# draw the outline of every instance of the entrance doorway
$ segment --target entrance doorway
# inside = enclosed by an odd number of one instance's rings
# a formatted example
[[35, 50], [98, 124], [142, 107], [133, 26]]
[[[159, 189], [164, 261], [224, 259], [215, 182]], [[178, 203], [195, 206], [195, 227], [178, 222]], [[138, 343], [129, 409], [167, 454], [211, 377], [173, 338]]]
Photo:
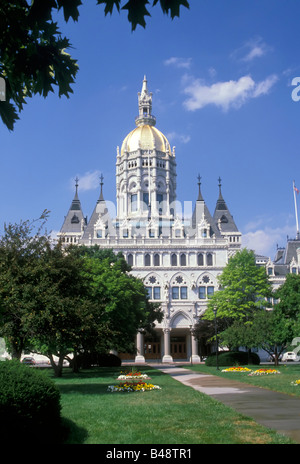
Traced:
[[145, 359], [157, 359], [161, 358], [161, 355], [160, 342], [146, 341], [144, 345], [144, 355]]
[[171, 341], [170, 345], [171, 351], [171, 355], [173, 359], [186, 359], [187, 357], [186, 342], [186, 338], [184, 337], [171, 337]]

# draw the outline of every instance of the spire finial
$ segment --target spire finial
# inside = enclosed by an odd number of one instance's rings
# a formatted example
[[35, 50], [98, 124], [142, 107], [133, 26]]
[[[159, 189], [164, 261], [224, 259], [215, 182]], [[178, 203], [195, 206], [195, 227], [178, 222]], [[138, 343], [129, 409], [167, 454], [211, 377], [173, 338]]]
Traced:
[[199, 201], [203, 200], [201, 192], [201, 177], [199, 173], [197, 177], [198, 181], [198, 187], [199, 191], [198, 193], [198, 197], [197, 201]]
[[218, 179], [219, 185], [218, 183], [219, 189], [219, 199], [223, 199], [221, 189], [221, 184], [222, 186], [221, 181], [220, 175]]
[[100, 194], [99, 201], [104, 200], [103, 193], [103, 182], [104, 178], [102, 173], [101, 172], [100, 179]]
[[78, 193], [78, 183], [79, 179], [78, 176], [76, 176], [75, 181], [75, 199], [77, 199]]

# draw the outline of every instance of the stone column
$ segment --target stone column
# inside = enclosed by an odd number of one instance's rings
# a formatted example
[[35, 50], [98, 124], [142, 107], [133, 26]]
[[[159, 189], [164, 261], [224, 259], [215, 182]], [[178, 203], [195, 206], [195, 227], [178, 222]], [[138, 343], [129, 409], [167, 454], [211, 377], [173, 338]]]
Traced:
[[172, 331], [168, 328], [167, 328], [163, 330], [164, 334], [164, 355], [162, 359], [162, 362], [173, 362], [173, 359], [170, 353], [170, 331]]
[[138, 332], [136, 338], [137, 354], [135, 358], [135, 363], [145, 363], [144, 350], [144, 335], [140, 332]]
[[192, 354], [190, 359], [191, 363], [198, 364], [200, 363], [200, 358], [198, 354], [198, 342], [193, 335], [191, 330], [190, 336], [191, 338], [191, 342]]

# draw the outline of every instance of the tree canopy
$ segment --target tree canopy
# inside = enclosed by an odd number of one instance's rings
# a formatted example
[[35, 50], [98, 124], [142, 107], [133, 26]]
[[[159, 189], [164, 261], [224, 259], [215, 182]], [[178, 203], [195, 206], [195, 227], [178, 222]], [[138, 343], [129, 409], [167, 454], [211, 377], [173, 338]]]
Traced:
[[112, 349], [133, 352], [135, 347], [135, 336], [138, 330], [151, 330], [156, 320], [160, 321], [162, 317], [160, 306], [150, 303], [143, 282], [130, 274], [130, 268], [121, 254], [115, 255], [112, 250], [101, 250], [96, 247], [70, 247], [63, 250], [61, 243], [53, 244], [49, 237], [43, 230], [47, 214], [43, 213], [39, 221], [27, 221], [5, 227], [4, 235], [0, 240], [0, 336], [5, 338], [8, 350], [14, 358], [20, 359], [23, 350], [29, 350], [48, 356], [57, 376], [61, 375], [64, 358], [71, 352], [75, 357], [78, 353], [91, 351], [105, 353]]
[[[0, 78], [4, 79], [6, 89], [5, 101], [0, 101], [0, 117], [9, 130], [13, 130], [14, 125], [27, 99], [38, 93], [45, 97], [57, 87], [59, 97], [65, 95], [68, 99], [73, 91], [71, 86], [75, 81], [78, 65], [66, 50], [72, 48], [69, 39], [62, 36], [57, 23], [53, 18], [56, 13], [62, 11], [66, 23], [70, 18], [74, 21], [78, 21], [80, 14], [79, 8], [82, 4], [82, 0], [18, 0], [11, 2], [0, 0]], [[105, 7], [104, 11], [105, 15], [115, 12], [127, 11], [132, 30], [136, 29], [137, 25], [146, 27], [145, 17], [150, 15], [148, 5], [151, 3], [147, 0], [97, 0], [97, 4]], [[170, 14], [172, 19], [180, 14], [180, 5], [189, 8], [188, 0], [159, 0], [160, 5], [164, 14]], [[158, 5], [158, 0], [153, 0], [152, 7]]]
[[256, 309], [266, 306], [266, 298], [271, 295], [271, 284], [267, 275], [264, 267], [257, 266], [254, 252], [245, 248], [231, 257], [218, 279], [220, 287], [219, 291], [214, 294], [209, 301], [208, 305], [208, 309], [204, 316], [204, 319], [212, 320], [214, 318], [213, 309], [217, 308], [217, 317], [228, 321], [228, 327], [235, 320], [240, 320], [244, 321], [248, 320]]
[[220, 335], [221, 342], [225, 345], [230, 347], [234, 347], [261, 348], [267, 352], [273, 358], [276, 365], [278, 364], [280, 354], [284, 351], [291, 342], [293, 338], [294, 329], [294, 325], [292, 320], [285, 317], [280, 308], [275, 306], [272, 310], [258, 309], [253, 315], [251, 321], [246, 322], [236, 321]]

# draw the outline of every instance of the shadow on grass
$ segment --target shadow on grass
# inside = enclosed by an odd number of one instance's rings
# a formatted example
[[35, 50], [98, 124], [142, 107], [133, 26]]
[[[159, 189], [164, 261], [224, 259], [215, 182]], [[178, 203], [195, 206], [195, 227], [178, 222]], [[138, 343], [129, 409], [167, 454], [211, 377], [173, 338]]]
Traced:
[[69, 394], [92, 395], [102, 395], [107, 394], [107, 388], [111, 383], [104, 384], [102, 383], [97, 383], [89, 384], [85, 383], [79, 384], [74, 384], [70, 383], [72, 384], [58, 385], [59, 389], [62, 394]]
[[[58, 379], [57, 386], [62, 394], [96, 395], [106, 395], [108, 386], [113, 384], [116, 385], [125, 381], [116, 378], [127, 369], [121, 368], [102, 368], [96, 367], [88, 369], [79, 371], [79, 373], [74, 373], [70, 370], [64, 373], [62, 377]], [[158, 370], [148, 367], [139, 370], [148, 375], [150, 379], [151, 379], [167, 375], [166, 374]], [[144, 381], [141, 379], [130, 379], [130, 381], [135, 382]], [[88, 380], [98, 379], [98, 382], [91, 381], [89, 384]]]
[[64, 418], [62, 418], [61, 436], [60, 440], [60, 444], [83, 444], [88, 436], [88, 433], [86, 429], [77, 425], [72, 421], [68, 419]]

